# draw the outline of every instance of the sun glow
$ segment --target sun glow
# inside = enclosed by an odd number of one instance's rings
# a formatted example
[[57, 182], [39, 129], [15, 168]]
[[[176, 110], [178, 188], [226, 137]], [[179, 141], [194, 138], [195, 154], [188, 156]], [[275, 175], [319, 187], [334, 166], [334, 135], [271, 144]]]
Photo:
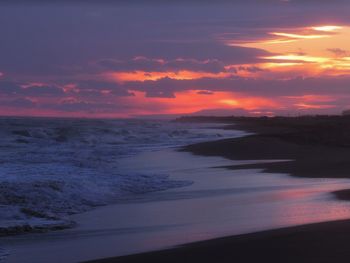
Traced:
[[311, 29], [318, 31], [331, 32], [339, 30], [343, 28], [344, 27], [338, 26], [327, 25], [325, 26], [319, 26], [311, 27]]
[[268, 56], [261, 58], [268, 60], [277, 60], [286, 61], [305, 62], [310, 62], [321, 63], [329, 61], [329, 59], [328, 58], [316, 57], [301, 55], [288, 54], [286, 55]]
[[316, 39], [330, 37], [329, 35], [307, 35], [297, 34], [289, 33], [275, 32], [271, 32], [273, 33], [269, 33], [272, 35], [285, 37], [293, 39]]
[[274, 55], [263, 56], [259, 58], [263, 60], [258, 66], [263, 69], [267, 69], [271, 72], [279, 73], [283, 72], [284, 76], [288, 73], [295, 74], [306, 76], [327, 76], [346, 75], [350, 74], [350, 69], [348, 45], [350, 42], [350, 26], [328, 25], [319, 25], [306, 27], [281, 29], [271, 32], [266, 32], [266, 36], [253, 42], [251, 41], [236, 43], [232, 41], [226, 41], [226, 45], [234, 45], [265, 50]]
[[199, 93], [200, 90], [190, 90], [186, 91], [176, 92], [174, 98], [149, 97], [148, 98], [144, 92], [136, 91], [132, 91], [136, 96], [123, 98], [130, 103], [136, 103], [145, 109], [150, 107], [149, 111], [140, 112], [137, 114], [154, 114], [158, 110], [152, 110], [156, 104], [157, 108], [161, 108], [163, 113], [170, 114], [191, 113], [207, 109], [243, 109], [249, 111], [256, 111], [263, 110], [267, 108], [272, 109], [277, 109], [281, 107], [279, 103], [267, 98], [256, 96], [249, 96], [240, 93], [219, 91], [220, 92], [214, 92], [209, 95]]
[[303, 103], [297, 103], [299, 104], [295, 104], [293, 105], [300, 109], [328, 109], [333, 108], [336, 106], [334, 105], [319, 105]]

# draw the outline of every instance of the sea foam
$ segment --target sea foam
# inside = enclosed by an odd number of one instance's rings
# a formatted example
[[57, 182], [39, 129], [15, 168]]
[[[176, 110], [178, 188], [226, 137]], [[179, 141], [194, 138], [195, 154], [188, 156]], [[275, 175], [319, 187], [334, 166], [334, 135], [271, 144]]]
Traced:
[[167, 174], [151, 173], [124, 173], [118, 166], [118, 160], [142, 151], [151, 151], [166, 147], [174, 147], [196, 142], [223, 138], [233, 136], [232, 132], [216, 129], [208, 129], [202, 124], [184, 124], [161, 121], [129, 120], [84, 120], [62, 119], [20, 118], [1, 118], [0, 124], [0, 233], [4, 234], [36, 230], [54, 229], [70, 227], [74, 224], [68, 219], [68, 215], [85, 211], [97, 206], [104, 205], [145, 193], [190, 185], [191, 181], [176, 181], [169, 178]]

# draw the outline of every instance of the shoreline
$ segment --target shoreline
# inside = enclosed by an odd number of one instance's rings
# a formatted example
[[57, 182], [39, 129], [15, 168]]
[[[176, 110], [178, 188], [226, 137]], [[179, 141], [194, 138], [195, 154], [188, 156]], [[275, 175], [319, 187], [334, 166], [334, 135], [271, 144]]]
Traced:
[[[211, 142], [207, 142], [189, 145], [182, 148], [181, 150], [204, 156], [220, 156], [232, 160], [262, 160], [266, 159], [285, 160], [289, 161], [227, 166], [223, 168], [235, 170], [242, 169], [262, 169], [263, 172], [270, 173], [283, 173], [294, 177], [307, 178], [350, 179], [350, 149], [349, 145], [350, 137], [350, 121], [349, 116], [331, 116], [309, 117], [284, 118], [233, 118], [236, 124], [226, 126], [227, 130], [232, 128], [254, 133], [254, 134], [239, 138], [227, 139]], [[340, 191], [333, 192], [334, 196], [339, 200], [350, 200], [350, 189], [344, 189]]]
[[228, 139], [212, 142], [208, 142], [186, 146], [181, 150], [190, 152], [197, 155], [206, 156], [219, 156], [234, 160], [289, 160], [285, 161], [231, 166], [227, 166], [226, 168], [235, 170], [240, 169], [263, 169], [264, 172], [271, 173], [281, 173], [288, 174], [295, 177], [312, 178], [350, 178], [350, 148], [334, 146], [314, 145], [304, 145], [286, 141], [280, 138], [269, 135], [250, 135], [245, 137], [234, 139]]
[[[350, 241], [350, 219], [348, 220], [332, 221], [271, 230], [242, 235], [233, 236], [192, 243], [165, 250], [132, 255], [91, 261], [97, 263], [125, 262], [129, 263], [146, 262], [218, 262], [222, 263], [229, 262], [279, 262], [347, 262], [350, 256], [350, 251], [347, 245]], [[323, 120], [318, 124], [318, 120], [309, 127], [302, 126], [297, 123], [296, 127], [286, 127], [272, 123], [266, 123], [266, 119], [261, 118], [251, 122], [237, 122], [232, 128], [258, 133], [241, 138], [228, 139], [211, 142], [207, 142], [185, 146], [181, 150], [204, 156], [219, 156], [234, 160], [286, 159], [291, 161], [228, 166], [224, 167], [230, 169], [248, 169], [257, 168], [269, 173], [285, 173], [295, 177], [314, 178], [350, 178], [350, 157], [350, 149], [340, 143], [342, 138], [332, 141], [327, 140], [328, 133], [335, 135], [339, 126], [329, 130], [325, 129]], [[350, 200], [350, 189], [344, 189], [333, 193], [338, 200]], [[315, 138], [311, 137], [312, 133], [319, 129], [319, 125], [323, 128]]]

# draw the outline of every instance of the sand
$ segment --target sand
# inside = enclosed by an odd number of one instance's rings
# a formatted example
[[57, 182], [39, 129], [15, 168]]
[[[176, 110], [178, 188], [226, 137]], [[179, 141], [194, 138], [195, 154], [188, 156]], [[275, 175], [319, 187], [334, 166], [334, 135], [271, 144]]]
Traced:
[[255, 262], [272, 263], [326, 263], [332, 263], [349, 262], [350, 256], [350, 221], [337, 221], [324, 223], [300, 226], [256, 233], [217, 239], [202, 242], [194, 243], [172, 249], [121, 257], [92, 261], [98, 263], [159, 263], [192, 263], [196, 262], [207, 263], [251, 263]]

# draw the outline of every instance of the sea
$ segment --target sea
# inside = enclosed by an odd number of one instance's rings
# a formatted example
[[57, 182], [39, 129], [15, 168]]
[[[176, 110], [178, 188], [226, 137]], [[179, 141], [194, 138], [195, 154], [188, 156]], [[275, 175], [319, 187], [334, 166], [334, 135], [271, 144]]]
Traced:
[[169, 175], [155, 171], [148, 173], [140, 171], [136, 173], [132, 171], [124, 172], [119, 166], [120, 159], [132, 156], [142, 152], [149, 152], [161, 149], [179, 147], [187, 144], [243, 135], [244, 131], [229, 131], [221, 129], [218, 124], [186, 124], [167, 121], [127, 119], [119, 120], [32, 118], [0, 118], [0, 229], [23, 226], [48, 228], [62, 226], [69, 226], [72, 222], [65, 216], [89, 210], [94, 207], [104, 205], [145, 193], [164, 190], [188, 185], [193, 182], [186, 180], [175, 180], [169, 179]]
[[[188, 152], [178, 151], [182, 146], [194, 143], [247, 136], [248, 132], [232, 129], [224, 129], [225, 124], [201, 123], [183, 123], [161, 120], [113, 120], [34, 118], [1, 118], [0, 123], [0, 228], [0, 262], [43, 263], [78, 262], [169, 248], [174, 246], [208, 239], [305, 224], [350, 218], [350, 202], [337, 200], [331, 191], [350, 188], [350, 179], [298, 178], [285, 174], [271, 174], [259, 169], [229, 170], [227, 166], [264, 162], [291, 161], [287, 160], [230, 160], [220, 157], [194, 155]], [[7, 231], [20, 235], [4, 235]]]

